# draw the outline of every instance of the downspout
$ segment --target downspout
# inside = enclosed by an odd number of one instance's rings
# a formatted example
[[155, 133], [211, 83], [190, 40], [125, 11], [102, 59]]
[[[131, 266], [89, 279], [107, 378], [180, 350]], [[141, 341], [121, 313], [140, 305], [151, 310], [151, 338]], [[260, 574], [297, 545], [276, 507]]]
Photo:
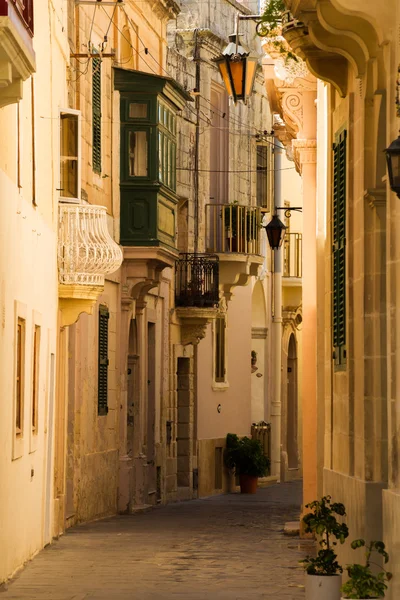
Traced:
[[[271, 474], [277, 477], [280, 482], [281, 478], [281, 397], [282, 375], [282, 282], [283, 260], [283, 247], [274, 250], [273, 298], [273, 306], [274, 308], [272, 320], [273, 342], [274, 372], [273, 376], [274, 386], [273, 398], [271, 404], [271, 431], [272, 439]], [[283, 206], [281, 179], [282, 179], [281, 162], [283, 149], [280, 141], [275, 138], [274, 143], [274, 207], [279, 206]], [[275, 211], [281, 220], [284, 218], [282, 210]]]
[[194, 32], [194, 52], [193, 59], [195, 63], [195, 90], [196, 94], [195, 99], [196, 123], [194, 157], [194, 252], [198, 253], [199, 229], [199, 158], [200, 136], [200, 81], [201, 77], [200, 66], [200, 50], [198, 38], [199, 29], [196, 28]]

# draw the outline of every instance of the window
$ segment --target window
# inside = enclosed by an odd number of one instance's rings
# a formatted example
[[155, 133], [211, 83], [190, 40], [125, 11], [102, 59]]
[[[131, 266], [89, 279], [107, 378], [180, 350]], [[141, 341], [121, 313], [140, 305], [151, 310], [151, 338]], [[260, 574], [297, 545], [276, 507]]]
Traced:
[[220, 316], [216, 318], [215, 325], [215, 382], [220, 383], [225, 381], [225, 375], [226, 371], [225, 364], [225, 333], [226, 325], [224, 316]]
[[61, 112], [60, 118], [60, 201], [79, 202], [80, 196], [80, 136], [79, 111], [72, 111], [70, 112]]
[[101, 95], [101, 58], [93, 58], [92, 61], [92, 164], [93, 170], [97, 173], [101, 173]]
[[[228, 96], [224, 88], [211, 81], [210, 112], [211, 110], [211, 127], [209, 132], [210, 138], [210, 151], [209, 158], [211, 171], [209, 175], [210, 186], [209, 191], [210, 204], [229, 203], [229, 111]], [[232, 149], [234, 155], [236, 149]]]
[[129, 118], [136, 119], [147, 119], [148, 117], [148, 109], [149, 107], [147, 103], [130, 102], [129, 107]]
[[40, 345], [40, 326], [35, 325], [34, 329], [33, 346], [33, 354], [32, 377], [32, 404], [31, 423], [32, 431], [37, 434], [38, 426], [38, 403], [39, 381], [39, 367]]
[[347, 133], [345, 129], [336, 138], [336, 142], [333, 146], [333, 159], [334, 163], [333, 168], [333, 280], [332, 284], [333, 292], [333, 343], [335, 351], [335, 364], [338, 366], [346, 364], [346, 143]]
[[268, 206], [268, 147], [264, 145], [257, 144], [256, 148], [257, 152], [257, 161], [256, 165], [257, 173], [257, 206], [265, 208], [269, 207]]
[[16, 359], [15, 382], [15, 402], [16, 408], [15, 417], [16, 435], [22, 435], [23, 431], [23, 420], [24, 398], [24, 374], [25, 352], [25, 320], [19, 317], [17, 321], [16, 344]]
[[148, 177], [148, 136], [147, 131], [129, 131], [129, 140], [128, 144], [129, 150], [129, 177]]
[[108, 411], [108, 341], [108, 328], [109, 312], [107, 307], [103, 305], [99, 305], [98, 338], [98, 415], [107, 415]]
[[175, 191], [176, 185], [176, 144], [175, 140], [176, 130], [176, 118], [170, 109], [161, 103], [159, 103], [159, 129], [158, 133], [159, 177], [160, 182]]

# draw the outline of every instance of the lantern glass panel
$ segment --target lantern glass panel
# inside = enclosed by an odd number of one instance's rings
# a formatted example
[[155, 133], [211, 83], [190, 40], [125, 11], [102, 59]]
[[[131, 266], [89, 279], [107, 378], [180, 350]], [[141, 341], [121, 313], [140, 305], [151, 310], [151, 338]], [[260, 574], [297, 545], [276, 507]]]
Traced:
[[246, 99], [252, 95], [255, 77], [258, 63], [258, 59], [254, 57], [248, 57], [247, 59], [246, 76], [245, 89], [245, 93]]
[[244, 83], [243, 78], [244, 80], [245, 59], [240, 59], [242, 60], [234, 61], [230, 62], [230, 67], [231, 73], [234, 89], [234, 93], [235, 97], [239, 99], [243, 99], [244, 95]]
[[229, 96], [233, 96], [233, 92], [229, 71], [228, 60], [230, 59], [222, 59], [224, 60], [220, 60], [219, 59], [218, 64], [220, 71], [225, 87], [226, 90]]
[[391, 159], [392, 165], [392, 181], [391, 183], [392, 187], [396, 189], [396, 190], [400, 190], [400, 153], [397, 153], [399, 154], [392, 155]]

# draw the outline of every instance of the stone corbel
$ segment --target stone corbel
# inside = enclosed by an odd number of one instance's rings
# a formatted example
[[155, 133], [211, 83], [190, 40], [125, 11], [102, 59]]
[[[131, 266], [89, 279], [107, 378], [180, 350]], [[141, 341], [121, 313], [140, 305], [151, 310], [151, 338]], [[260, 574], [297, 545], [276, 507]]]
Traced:
[[93, 286], [71, 285], [59, 284], [59, 290], [58, 294], [59, 300], [59, 308], [61, 312], [61, 328], [75, 324], [82, 312], [92, 316], [97, 300], [104, 290], [103, 286]]
[[207, 325], [215, 319], [217, 315], [218, 309], [211, 308], [207, 309], [187, 307], [178, 307], [176, 310], [176, 314], [181, 323], [181, 344], [184, 346], [191, 344], [196, 345], [205, 337], [206, 333]]

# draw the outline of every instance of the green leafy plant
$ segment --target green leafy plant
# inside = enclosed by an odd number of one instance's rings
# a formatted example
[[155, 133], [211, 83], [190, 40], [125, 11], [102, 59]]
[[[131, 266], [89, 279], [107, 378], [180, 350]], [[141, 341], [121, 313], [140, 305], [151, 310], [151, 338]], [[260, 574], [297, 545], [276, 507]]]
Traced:
[[257, 26], [257, 34], [261, 37], [268, 38], [274, 49], [280, 53], [286, 61], [291, 60], [297, 62], [298, 58], [290, 49], [287, 43], [282, 38], [281, 30], [282, 18], [282, 13], [287, 9], [283, 0], [267, 0], [262, 17]]
[[228, 433], [226, 440], [226, 448], [224, 454], [224, 461], [228, 469], [234, 470], [236, 474], [251, 475], [257, 477], [262, 477], [266, 475], [268, 471], [270, 463], [269, 459], [264, 455], [263, 448], [260, 441], [247, 437], [240, 438], [235, 434]]
[[387, 586], [386, 582], [392, 578], [392, 574], [384, 569], [376, 574], [371, 571], [371, 564], [376, 564], [371, 561], [371, 554], [375, 551], [383, 557], [385, 564], [389, 561], [389, 556], [385, 549], [385, 544], [380, 541], [371, 541], [368, 546], [364, 539], [356, 539], [351, 544], [352, 549], [357, 549], [362, 547], [366, 547], [365, 558], [365, 565], [355, 563], [346, 566], [349, 577], [348, 581], [341, 588], [347, 599], [378, 599], [384, 597]]
[[304, 515], [302, 520], [305, 526], [305, 532], [314, 534], [320, 537], [319, 543], [320, 547], [316, 557], [308, 557], [301, 561], [308, 575], [332, 576], [343, 572], [343, 569], [337, 560], [337, 556], [334, 548], [338, 543], [343, 544], [348, 535], [348, 526], [344, 523], [337, 520], [336, 515], [340, 517], [346, 516], [345, 507], [342, 503], [331, 503], [331, 496], [324, 496], [319, 500], [313, 501], [305, 506], [311, 511]]

